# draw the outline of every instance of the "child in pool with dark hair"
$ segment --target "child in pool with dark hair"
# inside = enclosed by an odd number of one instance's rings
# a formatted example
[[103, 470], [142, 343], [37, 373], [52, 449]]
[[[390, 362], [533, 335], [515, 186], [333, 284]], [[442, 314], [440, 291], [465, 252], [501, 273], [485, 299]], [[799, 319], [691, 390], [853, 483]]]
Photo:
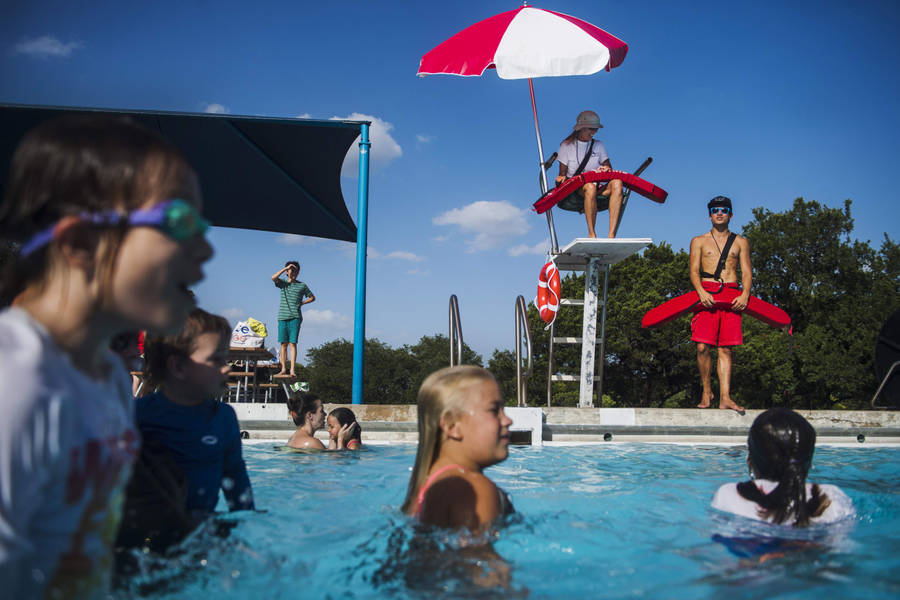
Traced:
[[177, 331], [194, 303], [186, 289], [203, 278], [202, 265], [213, 252], [204, 235], [208, 225], [199, 214], [202, 199], [196, 175], [177, 149], [156, 133], [128, 119], [82, 114], [49, 119], [25, 134], [15, 151], [5, 183], [5, 196], [0, 207], [0, 237], [20, 243], [17, 256], [6, 263], [1, 297], [14, 305], [0, 312], [0, 380], [3, 384], [3, 417], [0, 421], [0, 580], [5, 598], [106, 598], [112, 578], [112, 551], [125, 490], [141, 442], [133, 423], [134, 404], [129, 376], [109, 347], [114, 335], [133, 330]]
[[725, 484], [718, 489], [712, 500], [712, 508], [772, 524], [789, 524], [795, 527], [803, 527], [816, 523], [833, 523], [855, 514], [852, 502], [838, 486], [806, 482], [815, 447], [816, 434], [814, 428], [801, 415], [787, 408], [774, 408], [761, 413], [753, 422], [748, 435], [748, 465], [751, 481]]
[[147, 385], [156, 391], [137, 400], [137, 422], [145, 442], [168, 450], [176, 463], [183, 471], [188, 484], [186, 510], [196, 524], [212, 513], [219, 499], [219, 489], [223, 491], [230, 511], [254, 509], [251, 485], [242, 455], [242, 445], [237, 417], [233, 408], [216, 399], [225, 389], [230, 366], [227, 361], [231, 327], [223, 317], [196, 308], [190, 314], [182, 331], [176, 336], [148, 336], [145, 345], [145, 359], [147, 370]]
[[327, 418], [327, 428], [330, 438], [328, 449], [333, 450], [340, 450], [345, 449], [356, 450], [361, 448], [361, 428], [356, 420], [355, 414], [349, 409], [345, 407], [338, 407], [331, 411]]

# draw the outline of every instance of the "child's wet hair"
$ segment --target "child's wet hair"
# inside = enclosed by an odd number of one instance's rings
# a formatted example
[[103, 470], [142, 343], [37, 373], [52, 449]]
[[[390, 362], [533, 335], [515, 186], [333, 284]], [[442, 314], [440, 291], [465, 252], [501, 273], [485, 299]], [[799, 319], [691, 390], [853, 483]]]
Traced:
[[181, 331], [175, 335], [168, 336], [148, 335], [145, 341], [144, 352], [145, 378], [150, 389], [154, 389], [163, 383], [166, 375], [168, 359], [173, 356], [184, 358], [188, 357], [194, 351], [197, 337], [205, 333], [218, 333], [224, 339], [230, 339], [231, 333], [231, 326], [225, 318], [197, 308], [190, 312]]
[[440, 453], [441, 435], [440, 422], [443, 417], [460, 415], [464, 410], [465, 403], [469, 398], [469, 391], [473, 385], [487, 381], [495, 381], [493, 375], [482, 367], [471, 365], [464, 365], [441, 369], [429, 375], [423, 382], [419, 390], [417, 398], [418, 428], [419, 440], [416, 458], [402, 510], [406, 512], [416, 501], [418, 489], [424, 483], [430, 468]]
[[796, 527], [809, 525], [810, 517], [820, 515], [830, 503], [815, 484], [812, 489], [812, 497], [807, 500], [806, 481], [815, 449], [816, 433], [811, 424], [799, 414], [787, 408], [773, 408], [762, 413], [754, 420], [748, 435], [748, 457], [752, 468], [758, 477], [779, 483], [769, 494], [765, 494], [751, 481], [738, 484], [738, 491], [741, 496], [756, 503], [761, 507], [760, 514], [764, 519], [777, 523], [782, 523], [792, 516]]
[[[95, 212], [107, 210], [131, 211], [152, 202], [176, 197], [191, 201], [199, 201], [195, 175], [177, 149], [157, 133], [126, 117], [81, 114], [64, 116], [48, 120], [29, 131], [21, 140], [12, 158], [3, 201], [0, 205], [0, 238], [22, 244], [37, 232], [52, 226], [64, 217], [84, 212]], [[26, 257], [12, 260], [3, 277], [2, 298], [9, 301], [31, 284], [43, 281], [47, 273], [51, 244]], [[127, 226], [97, 227], [99, 275], [104, 296], [108, 295], [114, 262]]]
[[355, 414], [349, 409], [345, 407], [337, 407], [329, 413], [328, 417], [334, 417], [341, 426], [348, 425], [356, 422], [356, 426], [350, 439], [356, 440], [357, 442], [361, 442], [361, 428], [357, 422]]
[[296, 426], [302, 426], [305, 422], [305, 417], [307, 413], [312, 413], [316, 412], [319, 399], [316, 395], [306, 392], [300, 392], [290, 396], [287, 401], [287, 407], [289, 412], [293, 412], [293, 421]]

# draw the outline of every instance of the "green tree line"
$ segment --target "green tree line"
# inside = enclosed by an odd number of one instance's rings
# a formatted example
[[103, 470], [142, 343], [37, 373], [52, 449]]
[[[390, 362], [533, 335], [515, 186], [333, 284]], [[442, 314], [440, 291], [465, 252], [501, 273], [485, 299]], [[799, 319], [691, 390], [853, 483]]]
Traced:
[[[865, 409], [877, 384], [874, 372], [874, 347], [880, 327], [892, 312], [900, 309], [900, 247], [886, 233], [878, 248], [850, 238], [853, 228], [849, 199], [842, 208], [831, 208], [798, 197], [789, 211], [775, 212], [759, 207], [741, 233], [749, 240], [753, 270], [753, 294], [786, 310], [793, 320], [793, 337], [748, 317], [744, 319], [744, 345], [735, 348], [732, 393], [736, 401], [752, 409], [779, 405], [813, 409]], [[666, 300], [691, 290], [688, 274], [688, 254], [661, 241], [611, 267], [605, 369], [602, 398], [594, 406], [688, 408], [698, 404], [700, 391], [695, 348], [690, 340], [689, 315], [649, 331], [639, 326], [644, 313]], [[365, 403], [413, 403], [419, 384], [430, 372], [449, 364], [449, 341], [445, 335], [425, 336], [416, 345], [392, 348], [376, 340], [366, 341]], [[352, 342], [337, 339], [310, 350], [301, 375], [310, 382], [311, 389], [329, 402], [347, 402], [351, 392]], [[548, 333], [534, 306], [529, 304], [528, 318], [533, 344], [534, 369], [527, 382], [529, 405], [546, 405]], [[515, 353], [496, 349], [485, 366], [496, 375], [508, 403], [516, 402]], [[554, 373], [579, 374], [581, 346], [556, 344], [553, 350]], [[555, 336], [582, 336], [581, 306], [562, 307], [555, 325]], [[575, 406], [578, 398], [578, 382], [554, 382], [551, 401], [554, 406]], [[569, 275], [562, 280], [563, 298], [583, 298], [584, 275]], [[465, 346], [464, 363], [483, 365], [481, 357]]]

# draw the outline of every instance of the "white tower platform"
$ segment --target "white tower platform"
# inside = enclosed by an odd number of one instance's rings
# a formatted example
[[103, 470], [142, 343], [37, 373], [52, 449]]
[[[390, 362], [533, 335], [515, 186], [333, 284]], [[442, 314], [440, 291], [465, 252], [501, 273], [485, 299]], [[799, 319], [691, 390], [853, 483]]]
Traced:
[[[651, 238], [577, 238], [553, 256], [558, 269], [568, 271], [584, 271], [586, 276], [583, 306], [583, 329], [581, 338], [554, 338], [552, 327], [550, 338], [548, 385], [548, 404], [550, 400], [552, 381], [575, 380], [572, 375], [553, 375], [552, 351], [553, 343], [582, 343], [582, 355], [580, 379], [579, 407], [593, 407], [597, 333], [596, 326], [598, 308], [602, 305], [599, 355], [600, 361], [596, 378], [598, 382], [597, 392], [598, 402], [602, 394], [603, 371], [605, 362], [605, 328], [609, 271], [610, 266], [636, 253], [653, 242]], [[604, 272], [604, 278], [601, 303], [598, 296], [601, 267]]]

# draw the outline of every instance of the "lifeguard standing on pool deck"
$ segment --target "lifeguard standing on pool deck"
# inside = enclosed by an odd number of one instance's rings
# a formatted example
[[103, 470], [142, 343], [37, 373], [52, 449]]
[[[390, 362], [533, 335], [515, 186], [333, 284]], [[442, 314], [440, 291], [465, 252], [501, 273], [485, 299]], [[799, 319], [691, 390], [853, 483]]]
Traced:
[[[593, 135], [603, 126], [595, 112], [588, 110], [579, 114], [571, 134], [562, 141], [558, 152], [559, 174], [555, 179], [557, 186], [570, 177], [592, 171], [612, 171], [610, 159], [602, 142], [593, 139]], [[588, 237], [596, 239], [595, 227], [598, 210], [609, 210], [609, 223], [608, 238], [614, 238], [623, 199], [622, 180], [613, 179], [603, 186], [593, 183], [588, 183], [559, 202], [558, 206], [562, 209], [583, 212], [587, 221]]]
[[[302, 318], [301, 306], [315, 301], [315, 297], [306, 284], [296, 279], [299, 272], [299, 262], [289, 260], [281, 270], [272, 275], [272, 280], [281, 293], [278, 314], [278, 325], [280, 348], [280, 370], [278, 375], [284, 375], [288, 373], [286, 366], [288, 345], [290, 345], [290, 366], [289, 373], [293, 378], [295, 371], [297, 344]], [[281, 274], [287, 274], [288, 280], [281, 279]]]
[[[697, 408], [709, 407], [713, 397], [710, 384], [711, 366], [710, 346], [717, 347], [717, 371], [720, 389], [719, 408], [743, 411], [730, 397], [730, 382], [732, 363], [731, 346], [742, 345], [741, 312], [747, 306], [752, 282], [752, 271], [749, 246], [746, 238], [730, 232], [728, 227], [732, 214], [732, 204], [730, 199], [724, 196], [717, 196], [708, 202], [709, 217], [712, 223], [712, 230], [692, 239], [690, 249], [690, 280], [698, 295], [700, 302], [705, 308], [694, 316], [691, 323], [692, 338], [697, 344], [698, 365], [703, 388], [701, 401]], [[711, 293], [725, 286], [737, 288], [737, 266], [741, 271], [741, 294], [733, 300], [730, 309], [716, 308], [715, 299]]]

